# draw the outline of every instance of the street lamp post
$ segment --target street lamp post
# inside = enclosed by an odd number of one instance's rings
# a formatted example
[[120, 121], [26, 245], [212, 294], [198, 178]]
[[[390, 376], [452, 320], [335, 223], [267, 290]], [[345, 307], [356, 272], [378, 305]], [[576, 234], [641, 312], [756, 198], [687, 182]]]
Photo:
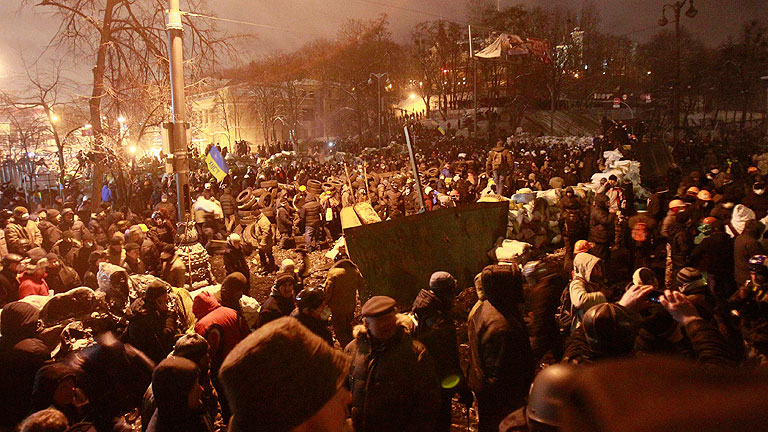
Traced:
[[371, 73], [368, 82], [372, 85], [372, 78], [375, 77], [377, 81], [377, 95], [378, 93], [377, 102], [377, 116], [378, 134], [378, 138], [379, 148], [382, 148], [381, 123], [381, 78], [388, 75], [386, 72], [384, 73]]
[[679, 0], [672, 3], [664, 4], [662, 11], [662, 17], [658, 23], [662, 27], [667, 25], [669, 21], [666, 17], [665, 13], [667, 8], [672, 9], [674, 13], [675, 33], [675, 78], [673, 90], [673, 113], [674, 117], [673, 130], [673, 137], [674, 145], [677, 145], [679, 136], [680, 84], [680, 67], [681, 58], [680, 35], [680, 17], [682, 8], [689, 3], [689, 8], [684, 14], [691, 19], [697, 15], [698, 11], [694, 5], [694, 0]]
[[766, 86], [766, 97], [765, 110], [763, 116], [763, 120], [764, 138], [765, 136], [768, 140], [768, 75], [764, 76], [762, 76], [761, 79], [764, 83]]

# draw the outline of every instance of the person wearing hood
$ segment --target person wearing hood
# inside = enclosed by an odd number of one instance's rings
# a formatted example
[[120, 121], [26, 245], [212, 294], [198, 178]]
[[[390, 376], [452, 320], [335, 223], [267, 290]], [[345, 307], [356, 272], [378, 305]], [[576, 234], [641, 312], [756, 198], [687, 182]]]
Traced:
[[750, 280], [750, 274], [749, 259], [756, 255], [762, 255], [766, 253], [762, 245], [758, 240], [765, 227], [762, 223], [755, 220], [750, 220], [745, 223], [743, 232], [737, 236], [734, 242], [733, 256], [734, 264], [734, 277], [737, 285], [740, 286]]
[[160, 362], [173, 348], [175, 341], [181, 333], [178, 329], [174, 315], [168, 310], [169, 296], [166, 284], [161, 281], [154, 281], [148, 287], [143, 297], [138, 299], [131, 305], [129, 322], [127, 332], [128, 339], [132, 345], [143, 352], [151, 359], [156, 362]]
[[450, 313], [457, 291], [455, 278], [449, 273], [442, 270], [431, 275], [428, 289], [421, 289], [413, 303], [412, 312], [418, 324], [411, 336], [423, 343], [433, 360], [439, 381], [441, 385], [441, 403], [435, 431], [450, 431], [451, 427], [452, 399], [454, 394], [459, 393], [463, 405], [471, 405], [473, 401], [473, 395], [466, 383], [466, 379], [460, 365], [456, 329]]
[[30, 251], [30, 258], [24, 261], [25, 269], [25, 273], [19, 277], [19, 287], [18, 298], [19, 300], [31, 295], [50, 296], [50, 290], [46, 281], [47, 271], [49, 263], [42, 248], [36, 248]]
[[748, 347], [753, 348], [757, 354], [759, 363], [764, 364], [768, 361], [768, 257], [764, 255], [757, 255], [750, 258], [749, 263], [750, 279], [743, 284], [739, 288], [728, 300], [729, 306], [738, 312], [742, 322], [742, 332]]
[[29, 210], [21, 205], [13, 209], [13, 217], [4, 230], [7, 245], [9, 253], [16, 253], [20, 255], [25, 255], [26, 251], [22, 245], [21, 240], [26, 239], [29, 243], [29, 247], [33, 248], [42, 246], [42, 235], [35, 222], [29, 220]]
[[590, 212], [588, 240], [593, 243], [592, 253], [596, 256], [604, 260], [609, 258], [610, 252], [610, 243], [614, 237], [613, 232], [614, 228], [613, 215], [609, 212], [608, 203], [608, 197], [604, 194], [597, 194], [594, 199], [594, 203]]
[[46, 257], [48, 262], [47, 274], [45, 278], [50, 288], [54, 294], [64, 293], [74, 288], [81, 286], [81, 281], [75, 270], [63, 263], [57, 255], [53, 253], [49, 253]]
[[341, 259], [334, 264], [328, 272], [324, 286], [327, 297], [327, 303], [331, 310], [331, 323], [337, 339], [343, 347], [353, 340], [352, 329], [352, 322], [357, 301], [356, 297], [358, 293], [362, 294], [365, 286], [365, 281], [356, 265], [348, 259]]
[[59, 227], [62, 232], [67, 231], [72, 231], [74, 240], [82, 241], [83, 236], [88, 230], [83, 222], [75, 217], [74, 209], [70, 208], [64, 208], [61, 213], [61, 220], [59, 224]]
[[229, 308], [235, 310], [242, 319], [245, 320], [240, 302], [241, 297], [249, 292], [249, 283], [245, 276], [242, 273], [237, 272], [229, 274], [222, 282], [221, 287], [221, 305]]
[[329, 319], [331, 314], [331, 310], [327, 305], [327, 297], [325, 293], [322, 289], [312, 288], [305, 288], [296, 295], [296, 309], [292, 312], [290, 316], [295, 318], [316, 335], [323, 339], [329, 346], [334, 347], [333, 337], [329, 327]]
[[497, 194], [504, 196], [506, 192], [504, 186], [509, 175], [514, 176], [513, 170], [514, 168], [514, 158], [510, 151], [504, 147], [504, 144], [500, 139], [493, 148], [489, 152], [486, 162], [485, 170], [489, 177], [491, 177], [497, 186]]
[[572, 331], [578, 326], [585, 313], [592, 307], [607, 301], [607, 297], [605, 293], [604, 274], [605, 270], [604, 263], [601, 259], [589, 253], [580, 253], [574, 258], [573, 277], [569, 285], [569, 293], [571, 304], [575, 311], [573, 314]]
[[766, 190], [766, 183], [761, 179], [753, 184], [741, 202], [744, 205], [748, 207], [755, 212], [756, 219], [761, 220], [768, 214], [768, 195], [765, 194]]
[[5, 305], [18, 299], [19, 287], [19, 277], [24, 271], [24, 267], [22, 263], [23, 257], [16, 254], [8, 254], [2, 257], [2, 270], [0, 270], [0, 308], [4, 307]]
[[256, 327], [260, 327], [269, 322], [284, 316], [289, 316], [294, 309], [294, 289], [295, 281], [292, 275], [282, 274], [277, 277], [270, 294], [266, 301], [262, 304]]
[[111, 237], [108, 249], [107, 248], [108, 262], [110, 263], [119, 266], [123, 261], [125, 257], [123, 248], [125, 243], [125, 239], [123, 235], [119, 233], [117, 233]]
[[239, 318], [236, 310], [221, 305], [210, 292], [203, 292], [195, 297], [193, 304], [193, 312], [198, 321], [195, 325], [195, 332], [205, 337], [210, 346], [211, 371], [214, 375], [218, 374], [218, 368], [223, 362], [227, 354], [243, 339], [249, 334], [249, 328]]
[[534, 375], [535, 364], [521, 309], [524, 301], [522, 275], [515, 266], [489, 266], [484, 268], [481, 274], [482, 287], [486, 297], [475, 310], [467, 324], [469, 343], [469, 362], [468, 383], [478, 400], [479, 431], [497, 431], [500, 423], [508, 414], [523, 406]]
[[84, 277], [89, 268], [89, 259], [92, 252], [103, 249], [95, 241], [94, 236], [90, 233], [84, 234], [84, 236], [81, 244], [76, 253], [72, 267], [76, 270], [83, 281], [86, 279]]
[[395, 300], [385, 296], [373, 296], [363, 306], [361, 312], [365, 324], [354, 327], [354, 339], [345, 349], [345, 353], [352, 357], [352, 366], [349, 370], [349, 386], [353, 397], [351, 414], [354, 430], [360, 432], [395, 431], [434, 431], [440, 403], [439, 383], [431, 356], [421, 342], [412, 339], [398, 320]]
[[39, 311], [35, 306], [22, 302], [11, 302], [2, 308], [2, 320], [0, 320], [0, 390], [0, 428], [14, 428], [30, 411], [31, 396], [36, 373], [51, 357], [49, 348], [38, 338], [39, 330]]
[[301, 208], [299, 214], [301, 221], [304, 225], [305, 231], [304, 235], [305, 239], [305, 247], [310, 253], [313, 249], [312, 244], [314, 240], [318, 244], [314, 247], [319, 247], [319, 239], [318, 235], [323, 226], [323, 222], [322, 207], [314, 194], [308, 194], [305, 202]]
[[203, 389], [199, 382], [199, 371], [196, 364], [190, 360], [180, 357], [169, 357], [158, 364], [152, 375], [152, 389], [157, 408], [147, 428], [147, 432], [213, 432], [213, 423], [207, 413], [202, 407], [201, 397]]

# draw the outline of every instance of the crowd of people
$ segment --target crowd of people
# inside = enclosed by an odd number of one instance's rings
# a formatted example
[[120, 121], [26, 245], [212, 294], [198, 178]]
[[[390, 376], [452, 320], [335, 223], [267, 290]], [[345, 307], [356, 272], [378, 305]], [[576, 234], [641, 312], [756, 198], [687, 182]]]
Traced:
[[[196, 290], [178, 240], [175, 187], [172, 177], [148, 174], [137, 181], [130, 197], [119, 197], [108, 181], [98, 197], [72, 187], [53, 202], [44, 204], [7, 185], [0, 196], [0, 308], [0, 430], [43, 431], [257, 431], [450, 431], [458, 408], [476, 406], [479, 431], [560, 430], [585, 365], [617, 359], [663, 355], [689, 361], [692, 367], [751, 370], [768, 364], [768, 244], [766, 233], [768, 156], [752, 149], [752, 154], [719, 152], [711, 142], [692, 149], [705, 155], [662, 175], [642, 179], [651, 196], [641, 202], [630, 179], [612, 175], [592, 187], [594, 194], [580, 195], [575, 190], [607, 167], [602, 153], [613, 145], [599, 136], [583, 147], [533, 139], [521, 133], [492, 143], [442, 135], [416, 126], [418, 183], [410, 173], [410, 157], [392, 147], [360, 155], [352, 162], [306, 160], [233, 166], [223, 183], [200, 171], [191, 176], [190, 222], [209, 255], [221, 255], [225, 276], [218, 291]], [[309, 278], [311, 263], [275, 262], [275, 250], [297, 250], [304, 255], [330, 247], [342, 234], [341, 209], [367, 202], [382, 220], [473, 203], [487, 196], [506, 201], [520, 190], [535, 191], [557, 189], [562, 241], [541, 246], [523, 260], [488, 265], [477, 274], [474, 287], [460, 287], [449, 269], [434, 272], [409, 305], [376, 294], [342, 247], [320, 283]], [[71, 327], [42, 327], [52, 296], [87, 300], [100, 325], [80, 328], [78, 335], [89, 342], [77, 347]], [[253, 294], [254, 278], [270, 278], [274, 282], [254, 321], [246, 317], [240, 299]], [[455, 301], [464, 290], [478, 298], [470, 310], [462, 310]], [[149, 281], [134, 299], [134, 277]], [[105, 295], [105, 284], [122, 289], [123, 296]], [[564, 247], [561, 261], [547, 254]]]

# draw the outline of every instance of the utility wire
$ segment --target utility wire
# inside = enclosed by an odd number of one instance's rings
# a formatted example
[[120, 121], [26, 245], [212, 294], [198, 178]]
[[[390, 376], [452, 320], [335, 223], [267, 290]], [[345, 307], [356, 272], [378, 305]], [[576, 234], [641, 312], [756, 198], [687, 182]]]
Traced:
[[282, 27], [265, 24], [233, 19], [219, 17], [208, 15], [185, 11], [181, 11], [181, 14], [193, 17], [203, 18], [225, 22], [246, 25], [277, 30], [280, 30], [300, 34], [304, 34], [293, 29]]

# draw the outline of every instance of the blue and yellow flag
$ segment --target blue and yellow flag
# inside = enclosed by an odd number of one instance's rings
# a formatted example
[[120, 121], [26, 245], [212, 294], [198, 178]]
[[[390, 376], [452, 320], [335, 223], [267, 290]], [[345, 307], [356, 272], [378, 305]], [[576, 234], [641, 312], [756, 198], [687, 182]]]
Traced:
[[205, 159], [207, 167], [212, 175], [220, 182], [227, 176], [229, 169], [220, 152], [217, 147], [213, 146], [209, 152]]
[[437, 129], [443, 136], [444, 134], [445, 136], [446, 132], [442, 126], [438, 126]]

